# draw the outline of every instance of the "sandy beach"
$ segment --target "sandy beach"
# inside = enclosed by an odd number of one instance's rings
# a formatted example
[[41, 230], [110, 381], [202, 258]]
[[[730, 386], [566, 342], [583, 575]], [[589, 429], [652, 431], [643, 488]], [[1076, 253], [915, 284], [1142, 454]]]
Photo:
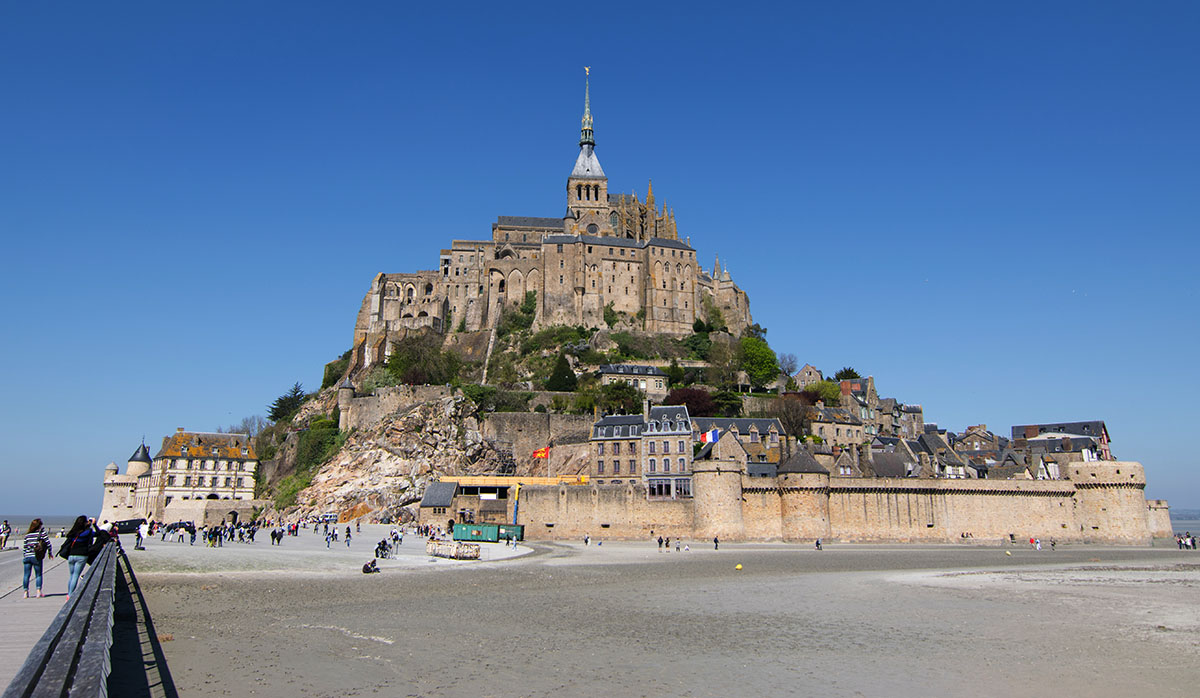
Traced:
[[327, 549], [310, 532], [273, 549], [267, 540], [213, 550], [155, 541], [132, 556], [159, 633], [174, 638], [163, 643], [176, 683], [184, 696], [520, 696], [579, 695], [644, 696], [813, 695], [830, 696], [1005, 695], [1191, 696], [1200, 682], [1200, 554], [1165, 547], [1144, 549], [1075, 546], [1043, 551], [976, 547], [832, 545], [821, 551], [783, 544], [693, 545], [691, 552], [661, 553], [650, 543], [533, 543], [519, 557], [476, 563], [429, 562], [414, 539], [401, 560], [386, 562], [384, 574], [365, 576], [358, 569], [383, 531], [364, 530], [351, 551]]

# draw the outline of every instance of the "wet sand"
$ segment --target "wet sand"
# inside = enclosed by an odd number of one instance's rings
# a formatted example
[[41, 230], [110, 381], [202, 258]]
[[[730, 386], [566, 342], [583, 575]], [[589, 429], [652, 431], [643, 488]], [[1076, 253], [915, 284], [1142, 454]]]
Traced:
[[159, 633], [174, 636], [162, 645], [182, 696], [648, 696], [811, 695], [832, 696], [1005, 695], [1192, 696], [1200, 682], [1200, 554], [1167, 549], [1060, 547], [1056, 552], [949, 546], [829, 546], [821, 553], [801, 546], [745, 544], [665, 554], [643, 543], [609, 543], [604, 547], [542, 543], [525, 557], [482, 563], [397, 564], [378, 576], [303, 562], [309, 553], [267, 551], [258, 558], [299, 561], [287, 571], [242, 571], [218, 555], [184, 573], [166, 556], [151, 550], [133, 559]]

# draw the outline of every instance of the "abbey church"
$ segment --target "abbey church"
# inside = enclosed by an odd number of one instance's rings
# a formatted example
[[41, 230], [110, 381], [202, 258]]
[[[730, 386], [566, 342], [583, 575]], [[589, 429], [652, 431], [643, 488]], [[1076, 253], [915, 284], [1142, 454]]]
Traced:
[[585, 102], [578, 156], [566, 184], [566, 212], [559, 218], [500, 216], [493, 225], [490, 240], [454, 240], [449, 249], [442, 249], [437, 269], [410, 273], [379, 273], [373, 280], [357, 316], [354, 340], [354, 367], [361, 368], [382, 362], [393, 344], [410, 331], [428, 327], [440, 333], [494, 329], [505, 306], [522, 304], [528, 292], [536, 292], [535, 328], [556, 325], [603, 326], [606, 305], [646, 332], [689, 335], [697, 318], [707, 319], [708, 308], [719, 309], [727, 327], [735, 334], [752, 322], [748, 298], [717, 261], [711, 271], [702, 269], [689, 239], [680, 237], [673, 212], [656, 202], [651, 183], [644, 202], [634, 194], [612, 194], [597, 155], [590, 104], [590, 85], [585, 84]]

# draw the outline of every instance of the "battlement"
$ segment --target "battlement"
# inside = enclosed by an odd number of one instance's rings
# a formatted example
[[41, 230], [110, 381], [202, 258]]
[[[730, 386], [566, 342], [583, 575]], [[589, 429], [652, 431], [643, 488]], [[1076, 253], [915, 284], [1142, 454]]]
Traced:
[[1127, 461], [1090, 461], [1086, 462], [1073, 462], [1061, 466], [1063, 476], [1068, 479], [1078, 488], [1085, 488], [1097, 486], [1125, 486], [1144, 488], [1146, 483], [1144, 469], [1140, 463]]

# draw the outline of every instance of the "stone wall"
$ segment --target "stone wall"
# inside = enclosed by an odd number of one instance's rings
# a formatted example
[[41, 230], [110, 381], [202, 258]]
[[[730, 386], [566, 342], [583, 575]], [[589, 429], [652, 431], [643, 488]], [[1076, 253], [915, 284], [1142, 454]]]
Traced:
[[648, 501], [644, 485], [600, 486], [533, 487], [522, 487], [520, 492], [518, 522], [524, 524], [526, 539], [574, 539], [589, 535], [594, 539], [646, 539], [660, 535], [676, 538], [694, 538], [693, 504], [691, 500]]
[[1166, 500], [1147, 500], [1147, 521], [1151, 536], [1155, 538], [1172, 538], [1174, 534], [1173, 527], [1170, 520], [1170, 513], [1168, 504]]
[[173, 500], [164, 510], [160, 523], [168, 524], [179, 521], [192, 521], [198, 526], [212, 525], [231, 520], [230, 512], [236, 512], [239, 521], [248, 521], [252, 518], [254, 509], [266, 509], [271, 503], [266, 500]]
[[540, 413], [504, 413], [498, 412], [486, 415], [481, 424], [481, 432], [486, 439], [512, 443], [513, 455], [518, 467], [537, 469], [546, 466], [544, 462], [534, 463], [532, 452], [550, 445], [552, 457], [556, 446], [587, 443], [593, 419], [590, 415], [571, 415]]
[[1153, 534], [1169, 535], [1166, 502], [1148, 504], [1143, 498], [1144, 479], [1139, 463], [1109, 462], [1071, 464], [1072, 480], [963, 480], [895, 478], [830, 478], [824, 474], [790, 473], [775, 479], [743, 477], [739, 472], [704, 466], [693, 474], [694, 500], [648, 501], [643, 485], [608, 485], [580, 487], [523, 487], [519, 518], [532, 538], [575, 538], [587, 533], [597, 538], [640, 538], [658, 534], [708, 540], [715, 535], [728, 540], [775, 540], [804, 541], [822, 537], [850, 541], [998, 543], [1029, 540], [1148, 545]]
[[408, 408], [419, 403], [442, 399], [450, 396], [454, 389], [444, 386], [396, 386], [377, 389], [373, 395], [351, 398], [349, 402], [350, 406], [345, 421], [347, 428], [369, 428], [377, 423], [385, 416]]

